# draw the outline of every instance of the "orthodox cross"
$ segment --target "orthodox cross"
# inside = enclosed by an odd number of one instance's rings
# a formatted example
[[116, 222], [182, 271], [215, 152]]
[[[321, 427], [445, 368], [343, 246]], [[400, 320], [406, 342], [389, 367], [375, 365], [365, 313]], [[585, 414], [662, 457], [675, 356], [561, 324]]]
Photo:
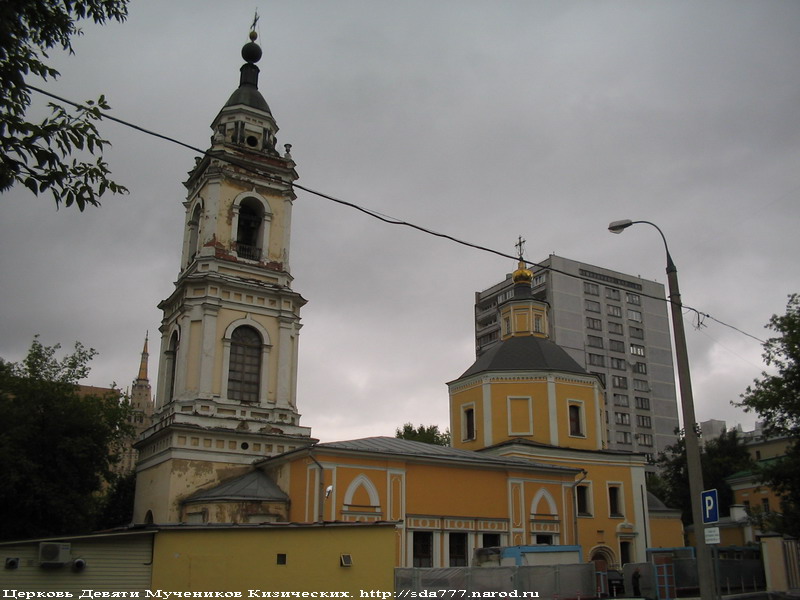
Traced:
[[516, 248], [518, 252], [519, 260], [522, 261], [523, 259], [525, 240], [520, 236], [519, 235], [517, 243], [515, 244], [515, 248]]

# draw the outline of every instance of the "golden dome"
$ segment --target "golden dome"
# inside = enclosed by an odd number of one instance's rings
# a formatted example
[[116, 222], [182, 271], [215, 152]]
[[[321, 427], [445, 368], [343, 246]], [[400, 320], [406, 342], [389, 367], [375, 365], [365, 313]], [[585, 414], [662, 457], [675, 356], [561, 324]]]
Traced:
[[515, 284], [520, 283], [530, 283], [533, 278], [533, 272], [526, 268], [524, 261], [520, 260], [517, 268], [512, 275], [512, 279]]

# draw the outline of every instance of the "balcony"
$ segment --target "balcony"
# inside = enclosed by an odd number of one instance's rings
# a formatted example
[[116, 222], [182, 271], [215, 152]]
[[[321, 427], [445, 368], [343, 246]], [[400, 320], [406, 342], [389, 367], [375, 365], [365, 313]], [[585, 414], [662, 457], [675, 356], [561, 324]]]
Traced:
[[239, 242], [235, 242], [233, 245], [238, 257], [243, 259], [256, 261], [260, 261], [261, 257], [261, 248]]

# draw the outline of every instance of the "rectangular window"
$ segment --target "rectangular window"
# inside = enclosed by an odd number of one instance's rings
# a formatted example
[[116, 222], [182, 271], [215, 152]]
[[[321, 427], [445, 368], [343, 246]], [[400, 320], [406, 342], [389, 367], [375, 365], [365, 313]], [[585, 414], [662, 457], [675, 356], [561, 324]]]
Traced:
[[626, 292], [626, 301], [631, 304], [636, 305], [640, 305], [641, 303], [641, 299], [639, 295], [634, 293]]
[[608, 489], [609, 503], [609, 512], [611, 517], [623, 517], [621, 490], [620, 486], [610, 485]]
[[627, 377], [614, 375], [612, 377], [612, 387], [620, 389], [628, 389], [628, 382]]
[[647, 367], [646, 363], [640, 362], [638, 362], [634, 364], [633, 369], [634, 372], [640, 374], [646, 374], [647, 372]]
[[630, 353], [634, 355], [641, 356], [645, 356], [645, 347], [641, 345], [632, 343], [631, 345], [630, 343]]
[[640, 339], [644, 339], [644, 330], [641, 328], [633, 326], [629, 326], [629, 333], [631, 338]]
[[612, 351], [624, 353], [625, 351], [625, 343], [620, 340], [609, 340], [609, 349]]
[[637, 426], [643, 428], [648, 428], [648, 429], [652, 427], [652, 421], [650, 415], [637, 415]]
[[620, 300], [620, 290], [607, 287], [605, 291], [606, 291], [606, 297], [607, 299], [616, 300]]
[[606, 387], [606, 378], [605, 374], [596, 372], [590, 372], [592, 375], [597, 376], [601, 383], [604, 388]]
[[433, 532], [425, 532], [415, 531], [413, 534], [413, 567], [433, 567]]
[[592, 513], [590, 499], [590, 487], [587, 485], [578, 485], [576, 488], [576, 493], [577, 511], [579, 516], [592, 516]]
[[605, 357], [602, 355], [593, 354], [589, 353], [588, 356], [588, 361], [589, 365], [596, 366], [605, 366]]
[[633, 386], [634, 390], [639, 391], [643, 391], [647, 392], [650, 391], [649, 385], [646, 380], [634, 379]]
[[588, 312], [593, 312], [597, 313], [601, 312], [601, 306], [599, 302], [591, 300], [585, 300], [585, 310]]
[[610, 316], [622, 318], [622, 311], [621, 307], [614, 305], [607, 305], [607, 314]]
[[489, 547], [501, 547], [501, 539], [500, 534], [492, 533], [483, 533], [482, 536], [482, 547], [486, 548]]
[[649, 410], [650, 406], [649, 398], [645, 397], [636, 396], [635, 401], [636, 407], [640, 409]]
[[631, 432], [627, 431], [616, 431], [616, 442], [619, 444], [624, 444], [628, 445], [632, 444], [632, 437]]
[[456, 532], [452, 532], [448, 534], [449, 540], [449, 567], [455, 567], [468, 566], [467, 553], [467, 533]]
[[474, 407], [469, 407], [463, 409], [463, 439], [466, 441], [476, 439]]
[[588, 295], [599, 295], [599, 288], [598, 284], [588, 282], [584, 282], [584, 292]]
[[617, 394], [613, 394], [614, 405], [624, 407], [629, 407], [629, 399], [627, 395], [623, 394]]
[[642, 322], [642, 314], [640, 311], [632, 309], [628, 309], [627, 312], [628, 319], [637, 322]]
[[614, 412], [616, 425], [630, 425], [630, 416], [628, 413]]
[[653, 447], [653, 438], [652, 434], [638, 434], [638, 440], [640, 445], [644, 446]]
[[613, 322], [608, 322], [608, 329], [609, 333], [613, 334], [624, 335], [623, 327], [621, 323]]
[[603, 348], [603, 338], [598, 336], [588, 335], [587, 338], [587, 345], [591, 347], [598, 348]]
[[581, 405], [577, 404], [570, 404], [568, 409], [569, 413], [569, 421], [570, 435], [583, 437], [582, 409]]
[[610, 357], [610, 364], [611, 368], [619, 370], [627, 370], [627, 364], [625, 360], [620, 358]]
[[587, 329], [593, 330], [602, 331], [602, 321], [599, 319], [588, 317], [586, 319], [586, 325]]

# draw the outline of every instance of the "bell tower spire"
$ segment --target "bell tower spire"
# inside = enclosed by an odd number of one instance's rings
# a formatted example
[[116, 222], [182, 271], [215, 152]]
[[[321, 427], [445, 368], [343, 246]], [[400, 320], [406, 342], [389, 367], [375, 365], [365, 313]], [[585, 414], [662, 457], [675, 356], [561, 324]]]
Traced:
[[173, 293], [158, 305], [163, 312], [155, 422], [140, 443], [139, 481], [134, 518], [141, 523], [151, 518], [162, 523], [181, 521], [186, 492], [218, 483], [220, 479], [245, 470], [253, 460], [311, 444], [310, 428], [301, 426], [296, 397], [300, 310], [307, 301], [293, 289], [289, 265], [291, 217], [295, 196], [292, 184], [298, 177], [289, 150], [282, 157], [275, 149], [278, 126], [259, 88], [259, 61], [263, 54], [253, 29], [241, 52], [244, 63], [240, 69], [239, 84], [212, 122], [211, 147], [190, 171], [186, 186], [184, 241], [179, 273]]

